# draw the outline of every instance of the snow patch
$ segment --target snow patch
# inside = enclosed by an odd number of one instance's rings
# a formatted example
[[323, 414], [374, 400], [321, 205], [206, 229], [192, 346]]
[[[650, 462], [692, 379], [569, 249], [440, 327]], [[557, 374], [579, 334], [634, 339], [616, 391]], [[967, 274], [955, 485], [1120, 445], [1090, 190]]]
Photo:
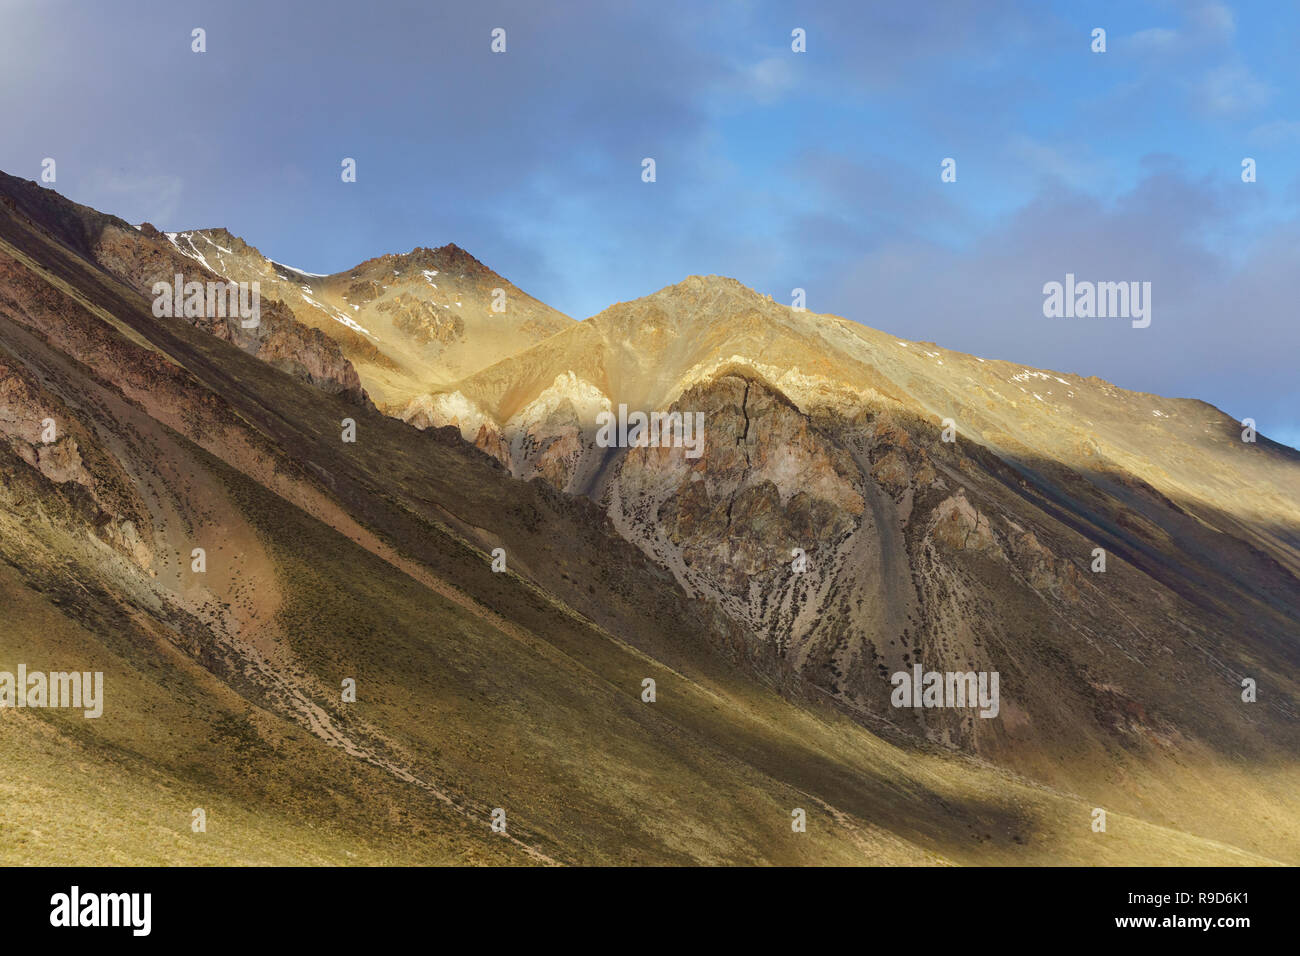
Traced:
[[345, 326], [378, 341], [376, 336], [349, 317], [333, 310], [316, 300], [304, 292], [301, 297], [310, 304]]
[[274, 266], [281, 268], [300, 275], [316, 278], [328, 277], [328, 274], [322, 274], [312, 273], [271, 260], [270, 260]]
[[200, 233], [200, 237], [202, 238], [217, 249], [226, 254], [229, 255], [233, 254], [232, 250], [221, 246], [204, 233]]
[[[224, 272], [212, 266], [194, 244], [191, 233], [165, 233], [169, 241], [179, 254], [198, 262], [210, 271], [224, 276]], [[186, 251], [178, 240], [184, 240], [189, 247], [190, 251]]]

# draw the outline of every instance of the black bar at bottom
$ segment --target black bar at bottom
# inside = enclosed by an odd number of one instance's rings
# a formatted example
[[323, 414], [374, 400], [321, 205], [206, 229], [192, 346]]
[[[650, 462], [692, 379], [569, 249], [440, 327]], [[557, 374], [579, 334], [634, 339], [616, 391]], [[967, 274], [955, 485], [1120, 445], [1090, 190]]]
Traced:
[[815, 946], [833, 936], [871, 948], [890, 940], [909, 947], [959, 937], [983, 944], [1103, 938], [1186, 942], [1194, 937], [1230, 945], [1258, 930], [1285, 930], [1293, 874], [1283, 869], [721, 869], [199, 869], [30, 868], [0, 870], [0, 912], [7, 944], [33, 937], [116, 938], [130, 945], [154, 941], [220, 943], [319, 942], [329, 946], [402, 935], [453, 945], [467, 933], [499, 946], [505, 938], [531, 944], [577, 933], [618, 947], [685, 943], [682, 933], [771, 944], [774, 934], [789, 932]]

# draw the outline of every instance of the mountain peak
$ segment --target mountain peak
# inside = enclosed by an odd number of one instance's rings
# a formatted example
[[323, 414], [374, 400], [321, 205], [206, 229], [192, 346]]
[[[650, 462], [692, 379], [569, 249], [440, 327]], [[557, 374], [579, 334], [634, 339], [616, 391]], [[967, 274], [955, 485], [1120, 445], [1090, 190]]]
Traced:
[[760, 294], [733, 277], [711, 275], [690, 275], [679, 281], [640, 298], [614, 304], [594, 317], [600, 325], [633, 327], [648, 323], [655, 325], [667, 319], [671, 322], [688, 321], [695, 326], [702, 319], [710, 322], [725, 321], [738, 313], [775, 308], [771, 295]]
[[773, 301], [771, 296], [759, 293], [735, 278], [713, 274], [705, 275], [696, 275], [692, 274], [675, 284], [667, 286], [648, 297], [652, 299], [671, 298], [705, 298], [712, 304], [719, 304], [726, 300], [733, 300], [738, 303], [747, 303], [756, 304]]
[[469, 277], [496, 276], [495, 272], [467, 251], [452, 242], [436, 248], [418, 246], [406, 253], [390, 253], [369, 259], [346, 271], [350, 274], [361, 274], [377, 267], [384, 270], [419, 269], [436, 269], [442, 272], [451, 272]]

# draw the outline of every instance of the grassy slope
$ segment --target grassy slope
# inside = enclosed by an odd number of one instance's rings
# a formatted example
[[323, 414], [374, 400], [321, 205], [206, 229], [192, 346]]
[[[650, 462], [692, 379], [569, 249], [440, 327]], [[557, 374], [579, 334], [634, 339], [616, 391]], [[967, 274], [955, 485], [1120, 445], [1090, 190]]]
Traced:
[[[968, 759], [890, 744], [831, 710], [794, 704], [724, 664], [703, 645], [678, 592], [657, 582], [622, 544], [535, 487], [515, 484], [460, 450], [448, 450], [390, 420], [358, 414], [362, 437], [354, 447], [337, 442], [337, 420], [349, 409], [184, 326], [160, 328], [130, 304], [113, 311], [239, 404], [241, 416], [297, 459], [315, 461], [340, 499], [415, 572], [405, 573], [208, 454], [191, 447], [184, 465], [223, 489], [270, 559], [280, 600], [271, 631], [294, 654], [304, 688], [335, 688], [342, 676], [358, 677], [360, 700], [346, 710], [321, 694], [345, 730], [477, 815], [506, 806], [514, 835], [560, 861], [841, 863], [856, 862], [1243, 862], [1237, 851], [1112, 814], [1106, 836], [1088, 831], [1089, 802], [1048, 791]], [[73, 664], [109, 673], [110, 708], [98, 723], [54, 712], [5, 712], [4, 861], [154, 862], [330, 862], [529, 861], [518, 849], [410, 783], [310, 736], [257, 682], [225, 681], [174, 646], [160, 622], [146, 619], [127, 628], [108, 598], [87, 599], [75, 612], [54, 605], [57, 556], [77, 552], [58, 530], [10, 527], [1, 541], [18, 568], [2, 568], [0, 584], [16, 624], [3, 632], [0, 666]], [[459, 524], [492, 529], [541, 581], [599, 581], [597, 596], [571, 586], [566, 596], [587, 604], [582, 615], [511, 576], [492, 575], [481, 552], [439, 520], [457, 509]], [[54, 263], [79, 289], [104, 281], [65, 260]], [[209, 809], [209, 834], [193, 835], [186, 829], [191, 805]], [[795, 805], [809, 810], [809, 833], [791, 834], [788, 814]], [[659, 702], [640, 703], [640, 680], [658, 679]]]

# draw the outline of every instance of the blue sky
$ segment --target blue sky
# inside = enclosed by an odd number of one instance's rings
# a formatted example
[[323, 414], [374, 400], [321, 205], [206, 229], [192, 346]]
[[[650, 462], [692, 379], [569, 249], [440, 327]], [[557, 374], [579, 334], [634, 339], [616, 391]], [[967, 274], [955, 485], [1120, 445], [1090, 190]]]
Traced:
[[[946, 0], [910, 4], [721, 2], [261, 2], [0, 0], [0, 169], [35, 180], [44, 156], [57, 159], [57, 190], [83, 203], [170, 230], [224, 225], [274, 258], [316, 273], [340, 270], [375, 255], [455, 242], [537, 297], [579, 319], [697, 273], [731, 275], [782, 302], [804, 287], [808, 304], [902, 336], [1026, 364], [1110, 379], [1125, 387], [1209, 401], [1276, 438], [1300, 446], [1300, 346], [1294, 280], [1300, 269], [1300, 10], [1294, 2]], [[1044, 318], [1042, 285], [1070, 273], [1095, 280], [1152, 282], [1152, 326], [1138, 330], [1122, 320]], [[357, 183], [340, 181], [341, 158], [357, 159]], [[190, 52], [192, 28], [207, 30], [207, 53]], [[957, 160], [957, 182], [940, 182], [942, 158]], [[1258, 182], [1241, 182], [1242, 158], [1256, 159]], [[492, 28], [506, 29], [506, 53], [490, 52]], [[641, 182], [642, 158], [656, 158], [657, 182]], [[1107, 52], [1090, 51], [1093, 28], [1107, 30]], [[807, 53], [791, 51], [793, 28], [806, 30]]]

